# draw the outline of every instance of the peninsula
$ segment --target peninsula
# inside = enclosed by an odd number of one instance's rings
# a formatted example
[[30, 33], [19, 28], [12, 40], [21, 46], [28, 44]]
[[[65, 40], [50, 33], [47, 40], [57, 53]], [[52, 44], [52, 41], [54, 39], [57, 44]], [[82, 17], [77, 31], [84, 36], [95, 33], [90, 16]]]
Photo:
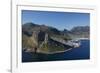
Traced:
[[26, 23], [22, 25], [22, 50], [26, 52], [42, 53], [46, 54], [50, 54], [63, 52], [71, 50], [73, 48], [79, 47], [81, 45], [79, 40], [75, 40], [74, 41], [75, 37], [82, 38], [89, 38], [89, 26], [75, 27], [71, 30], [69, 31], [66, 29], [62, 30], [62, 31], [57, 29], [57, 28], [52, 27], [44, 25], [42, 25], [31, 23]]

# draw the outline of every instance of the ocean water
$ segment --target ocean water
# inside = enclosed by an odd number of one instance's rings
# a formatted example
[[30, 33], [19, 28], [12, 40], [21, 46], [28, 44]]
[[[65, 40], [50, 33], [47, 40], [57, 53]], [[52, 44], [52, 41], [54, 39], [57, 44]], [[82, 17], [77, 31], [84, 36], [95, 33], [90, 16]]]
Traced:
[[23, 51], [22, 52], [22, 62], [37, 62], [50, 61], [61, 61], [59, 60], [63, 61], [62, 60], [68, 61], [66, 60], [79, 60], [90, 59], [90, 40], [80, 40], [81, 44], [81, 46], [77, 48], [73, 48], [72, 50], [61, 53], [53, 54], [46, 54], [36, 53], [38, 54], [31, 53], [27, 53]]

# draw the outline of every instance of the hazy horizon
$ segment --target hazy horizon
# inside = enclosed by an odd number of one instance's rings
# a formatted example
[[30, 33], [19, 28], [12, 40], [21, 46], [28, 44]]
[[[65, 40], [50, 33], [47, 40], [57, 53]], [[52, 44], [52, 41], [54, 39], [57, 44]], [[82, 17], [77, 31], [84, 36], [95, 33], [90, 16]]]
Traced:
[[62, 31], [65, 29], [70, 31], [72, 29], [75, 27], [84, 27], [88, 26], [91, 27], [89, 25], [85, 25], [79, 26], [73, 26], [72, 28], [68, 29], [67, 28], [61, 29], [54, 27], [56, 26], [51, 26], [43, 24], [37, 24], [33, 22], [27, 22], [23, 24], [23, 25], [27, 23], [32, 23], [38, 25], [43, 25], [55, 28]]
[[22, 10], [22, 24], [24, 24], [30, 22], [41, 25], [44, 25], [54, 27], [60, 30], [61, 30], [65, 29], [70, 30], [74, 27], [79, 26], [89, 26], [90, 24], [90, 14], [88, 13], [83, 13], [69, 12], [57, 12], [45, 11], [41, 11], [27, 10]]

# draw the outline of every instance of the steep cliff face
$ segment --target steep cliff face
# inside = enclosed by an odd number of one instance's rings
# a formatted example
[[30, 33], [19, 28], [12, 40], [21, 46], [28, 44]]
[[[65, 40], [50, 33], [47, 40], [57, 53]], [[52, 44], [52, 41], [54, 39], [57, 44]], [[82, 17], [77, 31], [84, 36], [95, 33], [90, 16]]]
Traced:
[[59, 39], [59, 38], [63, 39], [67, 39], [68, 36], [68, 40], [69, 39], [68, 35], [64, 36], [63, 36], [62, 32], [55, 28], [48, 26], [43, 25], [39, 25], [32, 23], [25, 23], [27, 24], [23, 24], [22, 27], [22, 48], [26, 51], [31, 52], [35, 52], [33, 51], [37, 50], [37, 52], [43, 52], [47, 53], [48, 51], [48, 53], [52, 51], [52, 52], [59, 51], [64, 51], [65, 48], [63, 44], [59, 44], [56, 42], [52, 40], [51, 42], [51, 37], [55, 37]]
[[63, 30], [65, 31], [61, 31], [55, 28], [48, 26], [44, 25], [40, 25], [32, 23], [25, 23], [27, 24], [23, 24], [22, 27], [22, 47], [24, 51], [31, 52], [39, 52], [46, 53], [57, 52], [66, 50], [70, 48], [72, 48], [72, 46], [69, 46], [63, 43], [63, 41], [67, 42], [67, 41], [72, 39], [76, 37], [79, 38], [84, 38], [82, 37], [86, 38], [85, 37], [89, 38], [89, 28], [88, 26], [82, 27], [84, 26], [80, 27], [75, 27], [71, 30], [69, 31], [66, 29]]

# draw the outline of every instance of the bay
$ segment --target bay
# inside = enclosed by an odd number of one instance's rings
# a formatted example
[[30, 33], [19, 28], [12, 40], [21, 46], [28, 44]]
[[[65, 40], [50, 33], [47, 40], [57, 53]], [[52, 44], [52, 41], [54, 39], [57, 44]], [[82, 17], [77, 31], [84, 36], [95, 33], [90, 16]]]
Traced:
[[34, 53], [30, 53], [22, 51], [22, 62], [36, 62], [49, 61], [61, 61], [59, 60], [63, 61], [62, 60], [68, 61], [66, 60], [79, 60], [90, 59], [90, 40], [80, 40], [81, 46], [77, 48], [73, 48], [72, 50], [60, 53], [52, 54], [48, 54]]

